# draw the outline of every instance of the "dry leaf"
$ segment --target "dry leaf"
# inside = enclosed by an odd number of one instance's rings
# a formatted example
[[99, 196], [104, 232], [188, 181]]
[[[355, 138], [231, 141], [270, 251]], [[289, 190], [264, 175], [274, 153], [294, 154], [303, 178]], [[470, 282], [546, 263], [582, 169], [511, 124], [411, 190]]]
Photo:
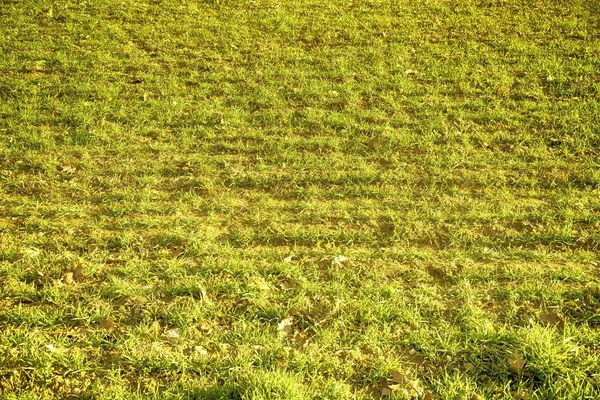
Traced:
[[340, 265], [348, 261], [348, 257], [342, 255], [338, 255], [334, 257], [332, 261], [332, 264], [336, 265]]
[[76, 267], [71, 269], [70, 271], [73, 275], [72, 278], [76, 281], [82, 281], [86, 277], [84, 273], [83, 272], [83, 268], [82, 266], [78, 266]]
[[127, 261], [123, 259], [119, 259], [107, 257], [105, 260], [105, 264], [126, 264], [127, 262]]
[[278, 325], [278, 332], [280, 337], [284, 337], [292, 333], [293, 322], [293, 318], [291, 317], [289, 318], [283, 319]]
[[463, 364], [463, 368], [467, 371], [470, 371], [475, 369], [475, 365], [469, 362]]
[[171, 252], [171, 256], [176, 258], [184, 254], [185, 252], [185, 251], [182, 246], [173, 246], [171, 249], [170, 254]]
[[167, 330], [164, 335], [165, 337], [170, 338], [179, 338], [181, 334], [181, 329], [179, 328], [172, 328], [174, 329]]
[[291, 263], [293, 261], [293, 257], [295, 256], [292, 255], [287, 256], [284, 260], [283, 259], [284, 263]]
[[115, 326], [116, 325], [114, 319], [111, 317], [107, 317], [100, 320], [99, 325], [102, 329], [108, 330], [112, 330]]
[[52, 344], [48, 344], [47, 346], [46, 344], [46, 347], [49, 351], [55, 353], [53, 352], [57, 352], [57, 349]]
[[68, 165], [63, 165], [60, 167], [61, 171], [62, 172], [68, 174], [72, 174], [77, 170], [73, 167]]
[[65, 285], [70, 285], [74, 283], [73, 274], [74, 273], [69, 271], [64, 273], [61, 278], [62, 283], [67, 284]]
[[33, 71], [43, 71], [46, 67], [46, 61], [44, 60], [38, 60], [33, 63], [32, 68]]
[[522, 372], [526, 365], [527, 361], [521, 357], [519, 351], [515, 349], [512, 356], [507, 359], [508, 362], [511, 370], [516, 373], [522, 373]]
[[204, 331], [208, 332], [212, 330], [211, 324], [207, 321], [205, 320], [200, 323], [200, 329]]
[[207, 356], [208, 354], [208, 353], [207, 349], [202, 346], [194, 346], [194, 352], [198, 354], [203, 357]]
[[391, 372], [392, 378], [395, 382], [403, 384], [407, 379], [407, 377], [403, 374], [395, 370]]
[[36, 275], [34, 279], [34, 285], [39, 286], [44, 286], [48, 281], [48, 280], [43, 272], [39, 271], [36, 271]]
[[253, 286], [257, 287], [258, 289], [267, 291], [272, 289], [270, 287], [262, 277], [254, 277], [252, 281]]
[[394, 391], [397, 391], [401, 393], [405, 396], [410, 398], [417, 397], [423, 397], [425, 393], [425, 390], [422, 383], [419, 379], [412, 379], [411, 373], [403, 374], [397, 371], [392, 371], [392, 380], [397, 383], [388, 387]]
[[424, 400], [433, 400], [433, 393], [431, 391], [427, 390], [425, 391]]
[[529, 399], [529, 395], [525, 392], [517, 391], [511, 391], [511, 395], [514, 399], [519, 400], [527, 400]]
[[544, 322], [549, 325], [563, 325], [564, 323], [563, 319], [555, 312], [551, 310], [549, 310], [549, 311], [541, 315], [540, 314], [540, 319]]
[[385, 397], [389, 397], [391, 394], [391, 390], [388, 388], [383, 388], [381, 391], [381, 396]]
[[26, 256], [30, 258], [34, 258], [38, 257], [41, 253], [41, 250], [40, 250], [36, 248], [29, 248], [24, 251], [24, 252]]

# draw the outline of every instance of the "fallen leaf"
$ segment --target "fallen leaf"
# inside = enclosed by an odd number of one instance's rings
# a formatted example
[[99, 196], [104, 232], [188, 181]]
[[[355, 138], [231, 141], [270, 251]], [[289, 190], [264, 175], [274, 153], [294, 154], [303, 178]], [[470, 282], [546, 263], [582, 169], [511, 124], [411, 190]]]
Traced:
[[284, 337], [292, 333], [293, 322], [293, 318], [291, 317], [289, 318], [283, 319], [278, 325], [278, 332], [280, 337]]
[[102, 329], [109, 330], [110, 330], [114, 329], [115, 325], [116, 325], [114, 319], [111, 317], [107, 317], [100, 320], [99, 325]]
[[127, 260], [107, 257], [105, 260], [105, 264], [126, 264], [127, 262]]
[[346, 256], [340, 255], [338, 255], [334, 257], [332, 261], [332, 264], [336, 265], [340, 265], [348, 261], [349, 260]]
[[422, 398], [425, 394], [425, 390], [422, 383], [419, 379], [413, 379], [410, 373], [403, 374], [397, 371], [392, 371], [392, 380], [397, 383], [389, 386], [393, 391], [397, 391], [401, 393], [405, 396], [411, 398], [417, 397]]
[[53, 352], [57, 352], [57, 350], [54, 345], [51, 344], [47, 344], [49, 345], [46, 345], [46, 347], [49, 351], [55, 353]]
[[291, 263], [293, 261], [293, 257], [295, 256], [292, 255], [287, 256], [284, 260], [283, 259], [284, 263]]
[[64, 273], [61, 278], [62, 283], [67, 284], [65, 285], [70, 285], [74, 283], [73, 274], [74, 273], [69, 271]]
[[522, 373], [523, 369], [524, 369], [527, 362], [526, 360], [522, 358], [518, 350], [515, 349], [512, 356], [507, 359], [508, 362], [511, 370], [516, 373]]
[[433, 400], [433, 393], [431, 391], [427, 390], [425, 391], [424, 400]]
[[391, 394], [391, 390], [388, 388], [383, 388], [381, 391], [381, 396], [385, 397], [389, 397]]
[[208, 350], [202, 346], [194, 346], [194, 352], [204, 357], [208, 355]]
[[83, 267], [81, 266], [76, 266], [76, 267], [71, 269], [70, 271], [73, 275], [72, 278], [76, 281], [82, 281], [86, 277], [84, 273], [83, 272]]
[[32, 68], [33, 71], [43, 71], [46, 67], [46, 61], [44, 60], [38, 60], [33, 63]]
[[540, 315], [540, 319], [544, 322], [549, 325], [563, 325], [564, 323], [563, 319], [555, 312], [553, 310], [549, 310], [549, 311], [545, 313]]
[[48, 280], [44, 273], [40, 271], [36, 271], [36, 275], [34, 279], [34, 285], [39, 286], [43, 286], [48, 283]]
[[475, 365], [469, 362], [463, 364], [463, 368], [467, 371], [471, 371], [475, 369]]
[[485, 399], [481, 396], [477, 394], [473, 393], [471, 396], [471, 400], [483, 400]]
[[185, 252], [182, 246], [173, 246], [171, 249], [171, 256], [176, 258], [184, 254]]
[[519, 400], [527, 400], [529, 399], [529, 395], [525, 392], [517, 391], [511, 391], [511, 395], [514, 399]]
[[408, 377], [403, 374], [395, 370], [391, 372], [392, 378], [395, 382], [402, 384], [408, 379], [410, 378], [410, 376]]
[[36, 248], [29, 248], [24, 251], [24, 252], [26, 256], [30, 258], [34, 258], [38, 257], [41, 253], [41, 250], [40, 250]]
[[204, 331], [208, 332], [212, 330], [212, 326], [211, 325], [208, 321], [205, 320], [200, 323], [200, 329]]
[[60, 168], [61, 172], [68, 174], [72, 174], [77, 170], [73, 167], [68, 165], [62, 165]]
[[168, 339], [176, 339], [180, 337], [181, 333], [181, 329], [179, 328], [175, 328], [168, 330], [164, 333], [164, 337]]
[[262, 277], [256, 277], [252, 279], [252, 282], [253, 286], [257, 287], [258, 289], [267, 291], [272, 289], [270, 287]]

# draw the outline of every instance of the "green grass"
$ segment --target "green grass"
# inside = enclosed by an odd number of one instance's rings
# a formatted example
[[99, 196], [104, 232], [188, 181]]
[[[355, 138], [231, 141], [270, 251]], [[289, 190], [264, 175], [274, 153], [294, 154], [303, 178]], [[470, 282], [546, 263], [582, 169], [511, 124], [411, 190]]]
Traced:
[[[391, 391], [391, 398], [478, 399], [600, 399], [600, 7], [598, 1], [438, 0], [296, 0], [144, 0], [32, 1], [2, 0], [0, 7], [0, 399], [373, 399]], [[411, 375], [418, 390], [405, 394], [396, 372]], [[528, 362], [523, 369], [510, 364], [515, 353]], [[287, 335], [277, 328], [288, 317]]]

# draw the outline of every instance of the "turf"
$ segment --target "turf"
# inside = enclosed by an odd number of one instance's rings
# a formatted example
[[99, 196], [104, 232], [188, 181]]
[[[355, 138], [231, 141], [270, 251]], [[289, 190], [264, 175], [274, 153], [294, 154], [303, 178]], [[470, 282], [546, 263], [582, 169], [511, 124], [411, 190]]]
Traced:
[[0, 6], [0, 399], [466, 399], [597, 399], [600, 393], [600, 2], [559, 0], [349, 0], [178, 0], [2, 0]]

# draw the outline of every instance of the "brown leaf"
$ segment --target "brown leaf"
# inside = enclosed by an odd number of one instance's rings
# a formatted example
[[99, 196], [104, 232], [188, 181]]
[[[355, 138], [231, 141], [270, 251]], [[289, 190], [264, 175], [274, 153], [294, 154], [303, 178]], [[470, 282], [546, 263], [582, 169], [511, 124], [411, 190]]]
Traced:
[[45, 275], [45, 274], [39, 271], [36, 271], [36, 274], [33, 282], [35, 286], [39, 287], [43, 286], [48, 283], [48, 279]]
[[389, 385], [389, 389], [402, 393], [406, 397], [412, 398], [415, 397], [423, 397], [425, 393], [425, 390], [422, 383], [419, 379], [413, 379], [410, 373], [403, 374], [397, 371], [391, 371], [392, 379], [397, 384]]
[[519, 351], [515, 349], [512, 356], [507, 359], [508, 362], [511, 370], [512, 371], [516, 373], [522, 373], [522, 372], [526, 365], [527, 361], [521, 357]]
[[115, 320], [111, 317], [107, 317], [105, 318], [104, 318], [99, 321], [99, 326], [103, 329], [111, 331], [116, 325]]
[[514, 399], [519, 400], [527, 400], [529, 399], [529, 395], [525, 392], [519, 391], [511, 391], [511, 395]]
[[552, 310], [549, 310], [545, 313], [540, 315], [540, 319], [544, 322], [549, 325], [556, 325], [560, 326], [565, 324], [563, 320], [557, 313]]
[[391, 390], [388, 388], [383, 388], [381, 391], [381, 396], [384, 397], [389, 397], [391, 394]]
[[176, 258], [184, 254], [185, 252], [183, 246], [172, 246], [170, 251], [171, 255], [171, 256]]
[[181, 334], [181, 329], [179, 328], [174, 328], [166, 331], [163, 335], [163, 337], [167, 340], [171, 341], [175, 341], [180, 338]]
[[341, 266], [341, 265], [349, 260], [348, 257], [347, 257], [343, 255], [338, 255], [332, 258], [332, 265]]
[[392, 376], [392, 380], [400, 384], [404, 384], [409, 378], [410, 380], [410, 376], [406, 376], [406, 375], [394, 370], [391, 373]]
[[194, 346], [193, 350], [194, 350], [195, 353], [203, 357], [209, 356], [208, 355], [208, 350], [202, 346]]
[[73, 279], [76, 281], [80, 281], [84, 280], [86, 276], [83, 272], [83, 267], [79, 265], [70, 270], [70, 273], [71, 271], [73, 275]]
[[278, 332], [280, 337], [285, 337], [290, 334], [292, 333], [293, 327], [293, 319], [294, 318], [291, 317], [284, 319], [278, 324]]
[[61, 172], [68, 174], [72, 174], [77, 170], [73, 167], [68, 165], [61, 165], [60, 168]]
[[256, 277], [252, 279], [252, 285], [258, 289], [266, 291], [271, 290], [271, 288], [262, 277]]
[[427, 390], [425, 391], [424, 400], [433, 400], [433, 393], [431, 391]]
[[62, 283], [67, 284], [65, 285], [70, 285], [74, 283], [73, 274], [73, 272], [68, 271], [63, 274], [61, 278]]
[[212, 327], [209, 321], [203, 320], [200, 324], [200, 329], [206, 332], [210, 332], [212, 329]]
[[126, 264], [127, 262], [127, 260], [114, 258], [107, 257], [105, 260], [105, 264]]

